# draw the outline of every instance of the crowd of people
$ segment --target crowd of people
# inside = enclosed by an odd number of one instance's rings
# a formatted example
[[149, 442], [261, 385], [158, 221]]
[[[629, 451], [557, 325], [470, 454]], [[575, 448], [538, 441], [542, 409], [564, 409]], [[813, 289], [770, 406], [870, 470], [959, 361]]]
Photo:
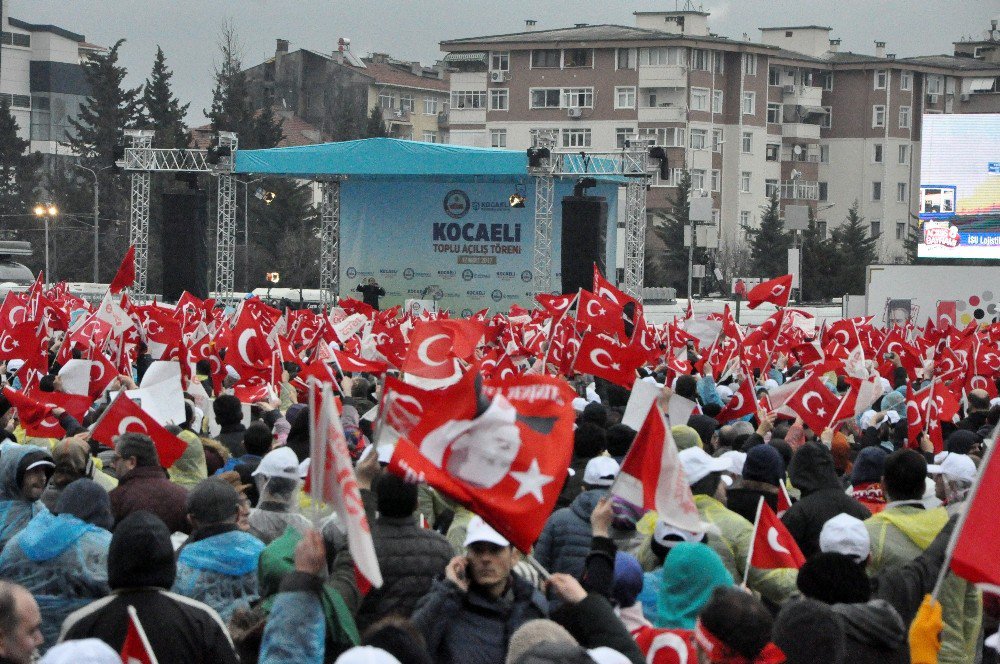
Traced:
[[[5, 365], [0, 454], [0, 664], [120, 662], [135, 619], [158, 662], [483, 664], [738, 663], [994, 662], [1000, 603], [945, 568], [949, 539], [1000, 421], [1000, 400], [981, 388], [965, 392], [959, 413], [943, 424], [939, 452], [929, 434], [911, 435], [906, 402], [928, 377], [891, 370], [872, 406], [821, 431], [777, 407], [728, 418], [736, 396], [747, 384], [759, 400], [802, 376], [802, 364], [786, 353], [764, 371], [717, 374], [689, 347], [684, 372], [668, 361], [639, 367], [635, 385], [655, 383], [660, 395], [651, 407], [669, 414], [671, 399], [687, 399], [697, 406], [683, 421], [669, 421], [669, 437], [704, 530], [686, 530], [618, 496], [613, 489], [638, 433], [622, 421], [632, 392], [599, 376], [572, 372], [563, 377], [576, 392], [572, 454], [557, 502], [530, 551], [520, 551], [495, 527], [494, 515], [475, 513], [435, 487], [388, 471], [391, 446], [379, 444], [385, 374], [329, 369], [342, 403], [340, 417], [383, 583], [373, 588], [358, 573], [345, 524], [305, 491], [315, 413], [303, 400], [295, 363], [286, 363], [267, 399], [241, 401], [232, 376], [197, 361], [190, 383], [210, 397], [211, 413], [190, 390], [184, 393], [185, 420], [167, 427], [186, 447], [167, 468], [155, 437], [129, 429], [105, 443], [91, 434], [119, 391], [134, 389], [151, 363], [141, 345], [135, 362], [99, 392], [80, 419], [61, 407], [48, 408], [65, 434], [46, 438], [26, 434], [29, 405], [15, 399], [26, 388], [16, 360]], [[806, 559], [801, 568], [762, 569], [749, 564], [760, 501], [777, 513]], [[40, 393], [62, 393], [58, 340], [53, 337]], [[833, 369], [825, 377], [831, 394], [851, 389]]]

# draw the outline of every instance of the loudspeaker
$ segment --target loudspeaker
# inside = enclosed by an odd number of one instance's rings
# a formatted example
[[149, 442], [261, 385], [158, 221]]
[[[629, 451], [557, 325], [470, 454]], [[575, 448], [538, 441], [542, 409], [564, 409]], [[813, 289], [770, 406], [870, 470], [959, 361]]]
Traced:
[[208, 251], [206, 238], [208, 198], [207, 192], [199, 190], [187, 190], [178, 192], [166, 192], [162, 194], [162, 245], [163, 282], [162, 293], [165, 300], [176, 301], [185, 290], [202, 299], [208, 297], [207, 259]]
[[602, 273], [606, 272], [605, 263], [608, 204], [604, 197], [588, 196], [568, 196], [562, 199], [561, 252], [561, 284], [563, 293], [574, 293], [580, 288], [591, 290], [593, 286], [593, 267], [595, 263]]

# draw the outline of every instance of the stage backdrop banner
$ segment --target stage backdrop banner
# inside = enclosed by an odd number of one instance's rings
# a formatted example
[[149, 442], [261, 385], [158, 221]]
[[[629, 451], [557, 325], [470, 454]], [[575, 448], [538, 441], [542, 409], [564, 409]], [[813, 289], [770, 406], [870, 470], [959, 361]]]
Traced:
[[[464, 316], [487, 307], [493, 312], [507, 311], [513, 303], [530, 308], [533, 304], [534, 207], [535, 203], [534, 178], [520, 178], [489, 181], [416, 179], [398, 180], [347, 180], [341, 184], [340, 252], [340, 295], [359, 297], [355, 287], [373, 276], [387, 292], [380, 304], [384, 308], [412, 299], [436, 300], [439, 308]], [[552, 288], [560, 288], [561, 199], [572, 193], [573, 181], [556, 181], [553, 211]], [[603, 183], [587, 193], [608, 198], [608, 214], [606, 262], [609, 273], [614, 275], [618, 185]], [[524, 208], [512, 208], [508, 199], [515, 193], [525, 197]]]

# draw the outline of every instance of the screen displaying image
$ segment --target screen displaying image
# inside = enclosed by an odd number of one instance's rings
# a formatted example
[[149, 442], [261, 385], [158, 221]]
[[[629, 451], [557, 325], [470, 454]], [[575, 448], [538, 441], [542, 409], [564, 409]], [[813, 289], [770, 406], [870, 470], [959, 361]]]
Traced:
[[920, 193], [918, 203], [918, 256], [928, 258], [1000, 259], [1000, 114], [931, 114], [923, 116]]

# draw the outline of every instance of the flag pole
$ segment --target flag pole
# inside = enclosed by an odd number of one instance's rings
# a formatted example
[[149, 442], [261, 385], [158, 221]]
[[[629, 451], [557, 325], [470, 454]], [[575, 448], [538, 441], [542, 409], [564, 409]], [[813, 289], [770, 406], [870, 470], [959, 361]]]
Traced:
[[758, 527], [764, 502], [764, 498], [762, 495], [759, 500], [755, 518], [753, 534], [747, 556], [743, 578], [743, 586], [747, 586], [749, 571], [751, 564], [752, 556]]
[[151, 661], [151, 664], [158, 664], [155, 654], [139, 619], [136, 610], [132, 605], [128, 605], [127, 612], [134, 625], [144, 648]]
[[311, 376], [307, 385], [308, 391], [310, 453], [309, 475], [310, 483], [310, 509], [314, 527], [319, 528], [320, 514], [320, 507], [322, 496], [323, 476], [323, 456], [319, 447], [317, 424], [317, 418], [315, 390], [320, 386], [320, 382]]
[[993, 441], [980, 465], [974, 482], [967, 497], [963, 502], [957, 522], [949, 540], [944, 559], [931, 594], [932, 598], [936, 600], [946, 575], [949, 570], [951, 561], [959, 536], [967, 518], [969, 509], [977, 494], [986, 471], [998, 444], [998, 432], [1000, 432], [1000, 424], [993, 431]]
[[544, 581], [548, 581], [551, 577], [551, 573], [542, 566], [532, 554], [526, 554], [525, 557], [526, 562], [534, 569], [536, 570]]
[[545, 353], [543, 357], [542, 363], [543, 372], [547, 373], [547, 360], [549, 356], [556, 329], [568, 313], [571, 308], [578, 303], [582, 289], [581, 287], [574, 298], [569, 302], [564, 310], [557, 320], [553, 322], [550, 330], [548, 342]]

